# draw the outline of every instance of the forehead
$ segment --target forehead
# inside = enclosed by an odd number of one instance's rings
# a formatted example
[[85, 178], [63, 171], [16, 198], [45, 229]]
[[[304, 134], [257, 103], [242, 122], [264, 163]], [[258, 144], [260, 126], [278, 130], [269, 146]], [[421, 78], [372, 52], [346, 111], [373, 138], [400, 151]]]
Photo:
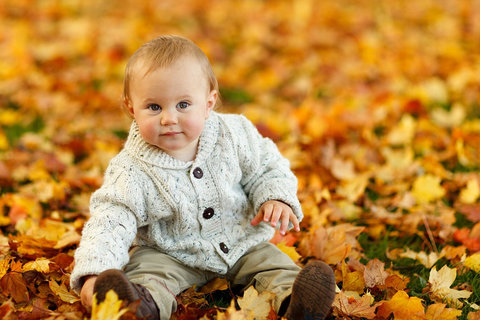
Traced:
[[185, 76], [191, 76], [202, 77], [207, 78], [207, 73], [203, 67], [201, 61], [195, 57], [191, 55], [185, 55], [172, 59], [168, 59], [171, 61], [157, 61], [153, 59], [144, 58], [138, 60], [134, 67], [133, 72], [133, 76], [141, 79], [146, 77], [150, 74], [154, 72], [162, 71], [171, 72], [176, 72], [176, 71], [185, 73]]
[[167, 66], [160, 66], [155, 68], [147, 62], [143, 62], [137, 65], [132, 74], [132, 83], [133, 95], [149, 92], [154, 92], [160, 89], [165, 90], [168, 88], [172, 90], [183, 90], [192, 89], [209, 90], [208, 76], [196, 58], [186, 57], [181, 57]]

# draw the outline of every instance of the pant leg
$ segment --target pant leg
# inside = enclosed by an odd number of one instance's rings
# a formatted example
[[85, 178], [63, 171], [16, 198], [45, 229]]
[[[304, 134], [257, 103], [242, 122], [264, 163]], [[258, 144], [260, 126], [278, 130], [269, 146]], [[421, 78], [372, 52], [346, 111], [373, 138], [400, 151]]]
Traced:
[[131, 255], [129, 263], [124, 267], [124, 271], [127, 277], [131, 282], [139, 284], [148, 289], [159, 309], [160, 315], [160, 319], [165, 320], [170, 319], [171, 314], [175, 312], [177, 308], [176, 296], [183, 291], [196, 284], [200, 286], [204, 284], [214, 277], [213, 273], [206, 272], [185, 266], [179, 260], [148, 247], [137, 247]]
[[253, 285], [258, 292], [268, 291], [274, 293], [275, 297], [273, 303], [274, 310], [278, 312], [283, 301], [285, 299], [291, 295], [293, 283], [301, 268], [294, 263], [291, 258], [280, 250], [274, 245], [268, 242], [264, 242], [252, 248], [243, 256], [236, 263], [227, 274], [233, 285], [241, 285], [246, 286]]

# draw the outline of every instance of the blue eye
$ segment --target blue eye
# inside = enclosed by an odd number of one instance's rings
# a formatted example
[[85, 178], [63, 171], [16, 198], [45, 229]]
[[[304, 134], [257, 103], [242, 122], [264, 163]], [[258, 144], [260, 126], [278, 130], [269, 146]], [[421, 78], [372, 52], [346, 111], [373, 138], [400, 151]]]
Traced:
[[182, 109], [186, 109], [189, 105], [190, 104], [184, 101], [181, 101], [183, 102], [179, 102], [177, 105], [177, 108]]
[[153, 111], [157, 111], [161, 110], [161, 107], [157, 104], [150, 104], [149, 106], [148, 104], [148, 109], [152, 110]]

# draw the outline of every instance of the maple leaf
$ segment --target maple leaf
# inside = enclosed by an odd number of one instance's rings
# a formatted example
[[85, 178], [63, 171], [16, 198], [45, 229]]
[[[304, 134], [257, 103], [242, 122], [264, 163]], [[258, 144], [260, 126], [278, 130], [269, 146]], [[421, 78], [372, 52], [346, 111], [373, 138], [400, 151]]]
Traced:
[[9, 257], [5, 258], [0, 261], [0, 280], [8, 271], [8, 270], [10, 267], [11, 262], [13, 258]]
[[409, 297], [407, 293], [401, 290], [394, 295], [391, 300], [383, 302], [377, 309], [377, 315], [386, 318], [392, 313], [396, 319], [401, 320], [418, 319], [424, 319], [425, 312], [424, 308], [422, 304], [422, 299], [415, 297]]
[[434, 266], [430, 272], [429, 281], [431, 287], [432, 297], [440, 301], [446, 301], [456, 306], [460, 307], [463, 305], [458, 299], [465, 298], [469, 298], [472, 293], [468, 291], [464, 290], [459, 290], [451, 289], [450, 287], [453, 283], [456, 277], [456, 268], [451, 269], [446, 264], [438, 272]]
[[43, 258], [39, 258], [34, 261], [31, 261], [26, 263], [22, 266], [22, 270], [23, 272], [30, 271], [34, 270], [42, 273], [46, 273], [50, 272], [50, 260]]
[[91, 320], [118, 320], [121, 316], [127, 312], [127, 309], [121, 309], [122, 305], [122, 300], [119, 300], [117, 294], [112, 290], [107, 292], [104, 302], [98, 303], [97, 304], [96, 293], [93, 298], [91, 316]]
[[29, 297], [29, 291], [28, 293], [26, 282], [23, 277], [21, 273], [15, 272], [9, 272], [4, 275], [0, 281], [0, 285], [2, 288], [4, 293], [10, 295], [15, 302], [19, 303], [28, 301]]
[[266, 319], [270, 313], [272, 308], [271, 304], [274, 298], [274, 294], [270, 292], [264, 291], [259, 295], [257, 291], [252, 285], [244, 292], [243, 298], [239, 298], [237, 301], [241, 309], [248, 317], [247, 319]]
[[478, 182], [477, 179], [473, 178], [468, 181], [468, 182], [466, 187], [460, 191], [460, 193], [459, 198], [460, 202], [467, 204], [474, 204], [476, 201], [480, 196], [480, 187]]
[[352, 248], [358, 248], [359, 246], [356, 236], [361, 233], [364, 229], [363, 227], [359, 227], [348, 224], [343, 224], [327, 228], [320, 227], [315, 230], [302, 239], [299, 249], [301, 249], [304, 256], [313, 256], [329, 264], [335, 265], [348, 257], [352, 250]]
[[428, 307], [425, 316], [427, 320], [456, 320], [458, 316], [462, 315], [462, 311], [450, 308], [446, 308], [446, 304], [433, 304], [429, 306]]
[[54, 280], [50, 280], [48, 283], [50, 288], [54, 294], [55, 293], [58, 297], [59, 296], [61, 300], [71, 304], [80, 301], [79, 297], [69, 291], [63, 283], [60, 285]]
[[417, 203], [422, 204], [428, 203], [433, 201], [439, 199], [445, 195], [445, 190], [440, 186], [441, 178], [437, 177], [430, 174], [427, 174], [417, 177], [413, 184], [412, 194], [416, 198]]
[[281, 242], [282, 243], [277, 244], [277, 247], [283, 252], [289, 256], [294, 262], [298, 260], [301, 257], [293, 246], [287, 246], [285, 241]]
[[421, 263], [425, 266], [425, 267], [430, 268], [444, 255], [442, 254], [437, 254], [436, 252], [432, 252], [427, 255], [424, 251], [419, 252], [415, 252], [409, 249], [408, 248], [406, 252], [400, 253], [400, 257], [408, 258], [419, 261]]
[[480, 253], [476, 253], [466, 258], [464, 262], [464, 265], [469, 268], [473, 270], [478, 273], [480, 273]]
[[373, 299], [371, 295], [367, 294], [364, 295], [360, 298], [356, 299], [352, 297], [348, 297], [343, 290], [336, 295], [332, 306], [334, 309], [334, 313], [342, 317], [357, 317], [362, 318], [371, 319], [375, 318], [375, 311], [378, 306], [383, 303], [377, 303], [372, 306]]
[[366, 266], [364, 273], [365, 284], [367, 288], [371, 288], [376, 286], [380, 286], [385, 284], [385, 280], [389, 277], [389, 273], [384, 270], [385, 264], [376, 258], [369, 261]]

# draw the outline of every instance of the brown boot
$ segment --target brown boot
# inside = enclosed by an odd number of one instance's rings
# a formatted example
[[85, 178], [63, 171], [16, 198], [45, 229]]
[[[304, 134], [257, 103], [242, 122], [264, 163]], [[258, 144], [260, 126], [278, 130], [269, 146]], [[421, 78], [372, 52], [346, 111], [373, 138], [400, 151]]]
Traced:
[[120, 300], [123, 300], [130, 304], [131, 303], [140, 300], [140, 303], [136, 311], [136, 316], [140, 318], [145, 318], [151, 320], [159, 320], [159, 311], [157, 306], [148, 290], [143, 286], [130, 282], [122, 271], [115, 269], [110, 269], [101, 273], [96, 279], [93, 292], [97, 294], [97, 301], [101, 302], [105, 300], [106, 293], [110, 290], [114, 290]]
[[297, 276], [292, 288], [292, 292], [289, 305], [285, 315], [288, 320], [318, 320], [323, 319], [328, 315], [335, 295], [335, 279], [333, 271], [328, 265], [320, 261], [310, 261]]

